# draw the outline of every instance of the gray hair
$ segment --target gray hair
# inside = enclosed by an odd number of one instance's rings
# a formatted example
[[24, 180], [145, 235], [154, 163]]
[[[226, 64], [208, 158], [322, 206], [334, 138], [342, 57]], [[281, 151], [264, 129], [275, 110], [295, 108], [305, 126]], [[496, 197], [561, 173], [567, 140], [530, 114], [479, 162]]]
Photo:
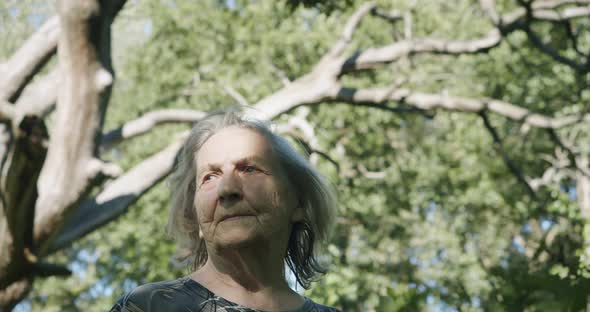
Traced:
[[292, 147], [286, 139], [276, 134], [270, 129], [269, 124], [259, 120], [245, 118], [241, 113], [235, 110], [228, 110], [210, 114], [194, 126], [178, 157], [176, 166], [170, 180], [172, 195], [171, 209], [166, 231], [178, 242], [178, 259], [192, 261], [192, 269], [197, 270], [207, 261], [207, 252], [204, 240], [200, 239], [195, 199], [196, 185], [196, 161], [197, 153], [205, 142], [214, 134], [224, 128], [234, 126], [253, 130], [265, 137], [271, 146], [273, 152], [290, 181], [304, 210], [303, 220], [294, 224], [289, 238], [285, 261], [294, 274], [298, 283], [307, 289], [317, 276], [327, 271], [318, 258], [319, 247], [326, 244], [334, 223], [336, 207], [336, 197], [330, 183], [302, 156]]

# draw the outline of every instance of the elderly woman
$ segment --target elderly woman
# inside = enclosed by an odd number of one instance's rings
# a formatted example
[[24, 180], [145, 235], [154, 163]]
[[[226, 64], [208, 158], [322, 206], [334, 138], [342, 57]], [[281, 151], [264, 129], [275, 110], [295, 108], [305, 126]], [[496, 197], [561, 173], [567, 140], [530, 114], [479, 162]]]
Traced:
[[245, 118], [235, 111], [211, 114], [195, 126], [181, 152], [180, 159], [172, 178], [173, 197], [168, 229], [179, 244], [179, 250], [185, 250], [183, 257], [192, 261], [193, 274], [179, 279], [142, 285], [121, 298], [110, 311], [337, 311], [300, 295], [289, 287], [285, 274], [287, 264], [300, 285], [307, 289], [314, 279], [325, 270], [318, 260], [318, 246], [325, 243], [334, 219], [335, 199], [332, 189], [322, 176], [280, 136], [272, 132], [265, 123]]

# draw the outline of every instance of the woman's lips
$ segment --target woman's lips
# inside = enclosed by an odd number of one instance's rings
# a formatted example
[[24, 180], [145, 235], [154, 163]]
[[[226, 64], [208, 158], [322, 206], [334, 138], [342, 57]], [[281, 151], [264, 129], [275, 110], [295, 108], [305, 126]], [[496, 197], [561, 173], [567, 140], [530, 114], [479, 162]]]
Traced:
[[245, 217], [250, 217], [254, 215], [248, 214], [231, 214], [233, 215], [229, 215], [222, 217], [221, 221], [224, 221], [230, 219], [235, 219]]

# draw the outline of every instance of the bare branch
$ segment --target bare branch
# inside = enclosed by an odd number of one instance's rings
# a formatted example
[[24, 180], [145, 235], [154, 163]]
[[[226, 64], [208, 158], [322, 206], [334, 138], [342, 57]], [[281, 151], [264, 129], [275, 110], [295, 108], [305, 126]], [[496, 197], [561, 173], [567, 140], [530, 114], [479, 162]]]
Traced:
[[421, 109], [413, 106], [401, 105], [394, 107], [389, 106], [384, 103], [360, 102], [355, 102], [354, 105], [359, 106], [367, 107], [388, 112], [399, 114], [410, 113], [417, 113], [422, 115], [425, 117], [430, 118], [434, 117], [434, 112]]
[[558, 180], [558, 169], [554, 167], [550, 166], [552, 167], [547, 168], [543, 174], [540, 178], [531, 179], [530, 178], [529, 183], [531, 187], [535, 192], [539, 190], [541, 187], [549, 185], [554, 182]]
[[[576, 180], [576, 184], [577, 200], [580, 207], [580, 211], [582, 216], [585, 220], [590, 220], [590, 176], [580, 172], [579, 171]], [[589, 163], [589, 159], [587, 155], [584, 155], [580, 160], [580, 166], [588, 167]], [[590, 241], [585, 240], [585, 249], [586, 256], [590, 256]]]
[[350, 57], [344, 64], [344, 71], [348, 71], [378, 67], [384, 64], [393, 62], [401, 58], [412, 54], [423, 53], [452, 54], [470, 54], [486, 52], [500, 43], [502, 39], [501, 31], [493, 29], [485, 36], [481, 38], [467, 41], [451, 41], [435, 39], [427, 39], [405, 40], [382, 47], [376, 48], [371, 48]]
[[[527, 35], [530, 41], [542, 52], [548, 55], [556, 61], [571, 67], [579, 72], [588, 72], [590, 65], [586, 63], [580, 63], [563, 55], [558, 51], [546, 43], [534, 32], [530, 26], [531, 19], [554, 22], [567, 22], [572, 19], [590, 16], [590, 9], [588, 6], [578, 7], [569, 7], [560, 12], [556, 10], [560, 6], [568, 4], [589, 4], [585, 1], [537, 1], [532, 3], [532, 5], [524, 5], [525, 8], [518, 9], [501, 17], [496, 12], [494, 0], [480, 0], [480, 4], [482, 9], [499, 28], [502, 32], [506, 34], [518, 29], [523, 30]], [[566, 29], [570, 38], [573, 38], [574, 49], [580, 54], [586, 56], [577, 49], [577, 43], [570, 29]]]
[[551, 117], [535, 113], [523, 108], [507, 102], [491, 99], [475, 99], [450, 96], [439, 94], [414, 93], [406, 89], [400, 89], [392, 91], [391, 88], [376, 88], [372, 89], [342, 89], [335, 93], [330, 99], [354, 104], [359, 103], [382, 103], [388, 101], [393, 101], [407, 104], [423, 110], [445, 109], [444, 110], [464, 112], [477, 113], [484, 111], [489, 111], [507, 118], [521, 122], [537, 128], [554, 129], [565, 127], [581, 122], [586, 122], [590, 121], [590, 114], [580, 115], [570, 115], [559, 117]]
[[275, 72], [280, 79], [283, 84], [283, 86], [286, 86], [290, 84], [291, 82], [290, 80], [283, 70], [282, 70], [272, 63], [269, 64], [273, 72]]
[[18, 96], [20, 91], [32, 77], [56, 51], [57, 40], [60, 29], [58, 17], [53, 17], [47, 21], [44, 25], [27, 40], [20, 49], [18, 49], [6, 63], [0, 65], [0, 98], [14, 102]]
[[372, 15], [383, 19], [393, 24], [404, 19], [404, 15], [396, 11], [389, 12], [385, 12], [376, 7], [371, 12]]
[[571, 43], [574, 50], [578, 55], [583, 57], [587, 57], [587, 54], [580, 50], [580, 48], [578, 42], [578, 34], [575, 34], [572, 25], [572, 23], [568, 20], [562, 22], [562, 24], [565, 30], [566, 34], [566, 35]]
[[575, 170], [571, 169], [571, 160], [567, 158], [569, 156], [558, 143], [558, 147], [555, 148], [555, 157], [550, 157], [546, 155], [539, 156], [550, 164], [541, 177], [528, 180], [532, 188], [536, 191], [540, 188], [561, 181], [566, 178], [575, 179], [579, 173], [577, 169]]
[[[271, 119], [290, 110], [302, 105], [319, 103], [326, 100], [342, 100], [343, 94], [338, 93], [347, 89], [340, 87], [339, 79], [341, 75], [348, 71], [376, 67], [386, 63], [392, 62], [404, 56], [417, 53], [444, 53], [449, 54], [482, 53], [496, 46], [501, 42], [502, 34], [500, 30], [496, 29], [491, 30], [487, 35], [481, 38], [468, 41], [449, 41], [433, 39], [407, 40], [383, 47], [371, 49], [356, 54], [346, 59], [339, 56], [341, 51], [363, 15], [367, 14], [375, 5], [369, 4], [358, 9], [354, 16], [350, 18], [341, 40], [337, 42], [330, 52], [326, 53], [311, 72], [301, 77], [269, 96], [261, 100], [255, 105], [256, 117], [265, 119]], [[375, 101], [371, 95], [369, 99], [358, 101], [370, 105], [382, 102], [388, 98]], [[504, 26], [503, 31], [513, 31], [513, 25], [508, 22], [508, 26]], [[332, 53], [337, 50], [339, 53]]]
[[95, 197], [84, 201], [67, 221], [47, 252], [49, 254], [66, 247], [76, 240], [115, 219], [126, 212], [129, 206], [136, 202], [141, 196], [169, 174], [173, 167], [175, 158], [189, 133], [185, 132], [177, 137], [175, 141], [163, 150], [143, 161], [118, 178], [111, 182]]
[[54, 109], [57, 97], [57, 93], [59, 81], [59, 72], [57, 68], [55, 68], [48, 74], [34, 81], [30, 84], [26, 86], [18, 100], [15, 104], [25, 115], [33, 115], [42, 118], [44, 117]]
[[95, 177], [109, 177], [111, 178], [120, 176], [122, 173], [122, 168], [116, 164], [103, 161], [97, 158], [95, 158], [88, 161], [86, 169], [88, 176]]
[[351, 42], [353, 33], [358, 26], [363, 17], [376, 7], [376, 5], [374, 2], [370, 2], [364, 4], [358, 8], [354, 14], [349, 18], [345, 26], [340, 38], [329, 51], [326, 56], [333, 57], [339, 57], [349, 44]]
[[333, 93], [335, 89], [339, 89], [335, 79], [340, 71], [340, 63], [336, 60], [327, 58], [316, 66], [312, 72], [299, 78], [271, 95], [264, 98], [254, 105], [254, 117], [265, 119], [272, 119], [299, 106], [307, 104], [316, 104], [328, 98], [329, 94]]
[[413, 36], [412, 37], [413, 21], [412, 13], [408, 11], [409, 12], [405, 12], [403, 16], [404, 24], [404, 39], [407, 40], [411, 40]]
[[[301, 107], [297, 109], [297, 110], [295, 115], [289, 118], [288, 123], [279, 128], [279, 131], [285, 132], [289, 132], [298, 138], [303, 142], [305, 142], [307, 150], [310, 155], [310, 162], [313, 164], [317, 164], [318, 159], [317, 156], [320, 149], [319, 142], [315, 133], [314, 127], [309, 122], [307, 119], [310, 111], [308, 107]], [[320, 154], [327, 156], [326, 152]]]
[[357, 167], [358, 171], [366, 178], [371, 179], [382, 179], [386, 178], [387, 174], [385, 171], [370, 171], [362, 164], [358, 164]]
[[[35, 201], [37, 197], [37, 189], [35, 184], [45, 158], [46, 150], [42, 143], [47, 137], [47, 131], [42, 121], [34, 118], [23, 118], [19, 125], [19, 132], [17, 136], [15, 132], [9, 133], [5, 124], [0, 124], [0, 138], [1, 142], [0, 149], [2, 153], [2, 174], [0, 178], [0, 250], [2, 250], [2, 257], [0, 257], [0, 289], [4, 288], [23, 277], [23, 271], [27, 271], [32, 257], [27, 257], [25, 251], [33, 246], [32, 237]], [[0, 291], [0, 306], [4, 306], [2, 296]]]
[[11, 311], [14, 306], [29, 292], [33, 284], [31, 276], [26, 276], [0, 289], [0, 300], [3, 304], [3, 308], [7, 308], [6, 312], [7, 311]]
[[496, 9], [496, 5], [495, 0], [480, 0], [480, 6], [484, 12], [490, 19], [494, 25], [499, 25], [500, 23], [500, 17]]
[[556, 9], [562, 6], [567, 5], [585, 5], [590, 4], [590, 0], [547, 0], [543, 1], [534, 1], [532, 4], [532, 9], [536, 10], [549, 9]]
[[586, 165], [584, 165], [582, 160], [584, 156], [579, 153], [575, 152], [571, 144], [567, 143], [562, 140], [554, 129], [548, 129], [549, 134], [551, 139], [555, 142], [558, 147], [564, 150], [567, 155], [569, 162], [570, 167], [572, 167], [581, 174], [590, 179], [590, 168]]
[[248, 102], [240, 93], [227, 83], [223, 82], [222, 84], [222, 88], [235, 100], [241, 105], [244, 106], [248, 106], [249, 104]]
[[127, 139], [147, 133], [149, 131], [159, 124], [180, 122], [193, 123], [198, 121], [204, 117], [207, 113], [188, 109], [165, 109], [147, 113], [139, 118], [128, 122], [121, 127], [110, 131], [103, 136], [101, 142], [101, 148], [104, 149], [109, 147], [123, 140]]
[[483, 121], [484, 125], [492, 137], [494, 142], [494, 147], [496, 151], [500, 154], [504, 162], [510, 171], [525, 188], [531, 197], [537, 200], [537, 195], [533, 188], [529, 183], [529, 179], [525, 176], [522, 170], [509, 156], [503, 147], [503, 143], [501, 138], [489, 120], [485, 112], [481, 112], [480, 115]]
[[16, 118], [17, 112], [15, 106], [10, 103], [6, 101], [0, 100], [0, 121], [3, 120], [13, 120]]
[[[561, 21], [562, 22], [572, 18], [583, 16], [590, 16], [590, 10], [587, 8], [569, 8], [560, 13], [555, 11], [534, 9], [531, 2], [525, 2], [521, 0], [522, 9], [516, 10], [509, 14], [512, 25], [514, 29], [519, 29], [525, 32], [528, 38], [537, 49], [546, 54], [558, 62], [566, 65], [581, 73], [587, 73], [590, 69], [588, 62], [580, 63], [563, 55], [557, 50], [548, 44], [544, 43], [540, 36], [535, 33], [531, 26], [531, 22], [534, 20]], [[552, 3], [556, 5], [558, 3]]]
[[97, 138], [100, 133], [113, 79], [110, 51], [110, 38], [111, 23], [125, 1], [82, 1], [64, 0], [58, 2], [57, 9], [60, 20], [61, 30], [59, 35], [58, 64], [61, 76], [55, 126], [52, 130], [46, 159], [37, 182], [38, 194], [35, 210], [34, 239], [41, 253], [63, 223], [67, 215], [89, 191], [92, 181], [96, 178], [95, 174], [102, 171], [93, 169], [100, 167], [95, 165], [98, 151]]
[[523, 26], [523, 29], [532, 43], [540, 50], [551, 57], [556, 61], [563, 64], [567, 65], [571, 67], [575, 70], [583, 73], [587, 72], [590, 68], [588, 64], [582, 64], [575, 61], [562, 55], [556, 50], [549, 45], [544, 43], [538, 35], [531, 29], [529, 25], [525, 25], [527, 26]]
[[[338, 83], [341, 75], [348, 71], [377, 67], [383, 64], [392, 62], [404, 56], [417, 53], [440, 53], [451, 54], [482, 53], [496, 46], [501, 42], [502, 37], [501, 30], [493, 29], [484, 37], [468, 41], [451, 41], [432, 39], [407, 40], [383, 47], [370, 49], [356, 54], [346, 59], [339, 56], [351, 37], [352, 33], [362, 17], [373, 8], [373, 3], [360, 7], [349, 21], [342, 37], [329, 52], [325, 54], [311, 72], [301, 77], [269, 96], [261, 100], [255, 105], [256, 117], [270, 119], [299, 106], [309, 104], [316, 104], [325, 100], [338, 100], [339, 96], [337, 93], [343, 90]], [[360, 102], [370, 103], [376, 101], [368, 100]]]
[[590, 16], [590, 7], [573, 7], [567, 8], [562, 11], [548, 10], [533, 10], [532, 13], [533, 18], [540, 20], [551, 21], [564, 21], [582, 17], [586, 17]]
[[[571, 7], [565, 9], [561, 12], [556, 10], [561, 6], [568, 4], [588, 5], [590, 2], [582, 1], [535, 1], [530, 7], [530, 18], [538, 20], [555, 22], [569, 20], [582, 17], [586, 17], [590, 15], [590, 13], [587, 6]], [[527, 13], [526, 8], [519, 8], [501, 17], [502, 22], [505, 24], [510, 24], [519, 23], [525, 20]], [[484, 11], [488, 16], [493, 17], [494, 12], [490, 11], [490, 7], [492, 0], [480, 0], [480, 3]]]
[[66, 266], [60, 265], [44, 262], [37, 262], [32, 268], [35, 274], [42, 277], [59, 276], [69, 276], [73, 273]]

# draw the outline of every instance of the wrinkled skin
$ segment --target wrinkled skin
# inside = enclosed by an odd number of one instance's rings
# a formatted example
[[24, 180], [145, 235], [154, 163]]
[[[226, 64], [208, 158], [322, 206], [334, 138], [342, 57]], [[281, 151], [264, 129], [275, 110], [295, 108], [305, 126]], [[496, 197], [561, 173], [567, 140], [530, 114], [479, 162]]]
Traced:
[[282, 244], [286, 247], [292, 223], [302, 219], [302, 209], [297, 208], [297, 200], [282, 169], [265, 137], [252, 130], [235, 127], [228, 127], [215, 134], [205, 142], [197, 154], [197, 189], [195, 200], [201, 235], [210, 249], [238, 248], [251, 244]]

